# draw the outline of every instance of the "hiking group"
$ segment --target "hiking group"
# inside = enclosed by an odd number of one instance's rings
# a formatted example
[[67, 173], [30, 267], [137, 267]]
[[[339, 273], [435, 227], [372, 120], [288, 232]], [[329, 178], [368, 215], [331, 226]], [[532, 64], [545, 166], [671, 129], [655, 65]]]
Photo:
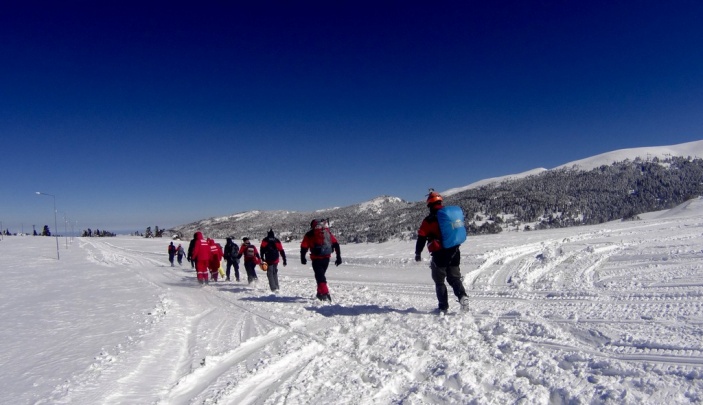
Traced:
[[[460, 246], [466, 239], [466, 231], [463, 212], [459, 206], [445, 206], [441, 195], [431, 189], [426, 201], [429, 213], [423, 220], [417, 232], [417, 241], [415, 247], [415, 261], [422, 262], [422, 252], [426, 246], [431, 256], [430, 264], [431, 274], [438, 302], [437, 312], [441, 314], [446, 313], [449, 307], [448, 289], [445, 283], [449, 284], [463, 309], [468, 309], [469, 299], [463, 284], [460, 268]], [[189, 245], [187, 259], [196, 271], [199, 284], [207, 284], [210, 280], [218, 281], [218, 274], [230, 281], [232, 267], [236, 281], [240, 282], [240, 259], [243, 259], [247, 283], [256, 285], [258, 278], [256, 270], [257, 266], [267, 274], [270, 290], [275, 293], [279, 291], [278, 264], [287, 265], [286, 254], [281, 242], [270, 229], [257, 250], [248, 237], [243, 237], [241, 247], [236, 244], [231, 237], [227, 237], [224, 249], [212, 239], [204, 239], [201, 231], [196, 232]], [[315, 219], [310, 222], [310, 228], [303, 237], [300, 246], [300, 260], [302, 265], [307, 265], [308, 251], [317, 287], [316, 296], [318, 300], [331, 302], [331, 295], [327, 283], [326, 274], [332, 255], [335, 254], [334, 265], [339, 266], [342, 262], [340, 245], [330, 230], [329, 220]], [[180, 245], [176, 249], [171, 242], [168, 249], [169, 259], [173, 267], [173, 255], [178, 253], [180, 265], [183, 249]], [[226, 261], [226, 271], [222, 271], [221, 262], [224, 257]]]
[[[217, 282], [219, 276], [225, 277], [225, 281], [231, 281], [231, 271], [234, 267], [234, 276], [236, 281], [240, 282], [240, 260], [242, 258], [248, 284], [256, 284], [258, 280], [256, 269], [258, 264], [263, 271], [266, 271], [271, 291], [278, 292], [279, 288], [278, 275], [278, 264], [282, 261], [283, 266], [287, 266], [287, 259], [281, 242], [271, 229], [261, 243], [261, 254], [247, 236], [243, 238], [241, 247], [236, 244], [231, 237], [226, 238], [226, 243], [224, 249], [211, 238], [205, 239], [200, 231], [196, 232], [189, 245], [187, 259], [191, 264], [192, 268], [196, 270], [197, 279], [200, 284], [208, 284], [211, 280]], [[173, 242], [168, 247], [169, 259], [173, 267], [173, 258], [172, 254]], [[221, 261], [226, 260], [226, 270], [222, 269]]]

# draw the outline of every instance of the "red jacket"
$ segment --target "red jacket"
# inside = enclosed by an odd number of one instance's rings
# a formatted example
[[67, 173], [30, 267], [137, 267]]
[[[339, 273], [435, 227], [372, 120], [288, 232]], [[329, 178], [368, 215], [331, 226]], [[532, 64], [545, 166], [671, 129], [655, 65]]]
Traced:
[[261, 259], [258, 251], [254, 245], [250, 243], [242, 244], [239, 251], [238, 256], [240, 259], [243, 255], [245, 262], [253, 262], [258, 265], [261, 261]]
[[211, 239], [207, 239], [209, 247], [210, 253], [210, 262], [209, 268], [215, 270], [219, 269], [221, 261], [223, 257], [223, 253], [221, 245], [215, 243], [215, 241]]
[[[314, 229], [309, 231], [305, 234], [301, 243], [301, 256], [304, 257], [307, 251], [310, 250], [310, 259], [313, 260], [319, 259], [330, 258], [332, 254], [323, 255], [319, 255], [313, 254], [312, 248], [315, 246], [315, 233]], [[338, 242], [333, 234], [329, 232], [331, 245], [334, 251], [339, 258], [340, 255], [340, 247]]]
[[194, 236], [195, 238], [195, 242], [191, 259], [196, 262], [196, 268], [201, 271], [201, 267], [206, 267], [210, 260], [211, 256], [211, 251], [207, 241], [203, 239], [203, 236], [201, 232], [196, 232]]
[[[438, 220], [437, 222], [436, 214], [431, 214], [424, 219], [418, 231], [418, 241], [427, 241], [427, 247], [429, 252], [434, 252], [442, 248], [441, 243], [441, 235]], [[422, 248], [420, 244], [418, 244], [419, 251], [421, 252]], [[417, 250], [416, 248], [416, 253], [420, 253]]]

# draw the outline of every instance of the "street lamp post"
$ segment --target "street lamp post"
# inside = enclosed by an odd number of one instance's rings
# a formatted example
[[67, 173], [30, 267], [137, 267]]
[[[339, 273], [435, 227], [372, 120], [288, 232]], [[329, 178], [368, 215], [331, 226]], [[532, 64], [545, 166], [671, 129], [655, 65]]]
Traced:
[[55, 228], [54, 233], [56, 241], [57, 260], [60, 260], [58, 236], [56, 233], [58, 228], [57, 229], [56, 208], [56, 200], [55, 195], [50, 194], [41, 192], [36, 192], [37, 195], [42, 195], [51, 196], [53, 199], [54, 210]]
[[63, 213], [64, 220], [64, 224], [65, 232], [64, 230], [65, 236], [65, 245], [66, 249], [68, 249], [68, 245], [67, 228], [67, 220], [66, 213]]

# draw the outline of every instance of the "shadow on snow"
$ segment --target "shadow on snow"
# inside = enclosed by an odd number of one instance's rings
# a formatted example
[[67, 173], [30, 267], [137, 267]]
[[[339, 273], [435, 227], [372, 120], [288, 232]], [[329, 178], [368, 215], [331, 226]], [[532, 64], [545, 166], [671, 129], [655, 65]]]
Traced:
[[310, 306], [304, 308], [307, 310], [318, 313], [326, 317], [341, 316], [354, 316], [372, 314], [386, 314], [390, 313], [407, 314], [421, 314], [426, 313], [413, 307], [405, 309], [399, 309], [385, 306], [371, 305], [362, 305], [344, 306], [337, 304], [332, 305]]
[[301, 297], [295, 296], [278, 296], [271, 294], [271, 295], [255, 297], [246, 297], [239, 299], [243, 301], [262, 302], [288, 303], [309, 302], [309, 300]]

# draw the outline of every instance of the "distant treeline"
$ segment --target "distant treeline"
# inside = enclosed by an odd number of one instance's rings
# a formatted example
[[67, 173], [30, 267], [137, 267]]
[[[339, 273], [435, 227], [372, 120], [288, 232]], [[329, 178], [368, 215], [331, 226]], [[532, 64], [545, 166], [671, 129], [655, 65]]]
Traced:
[[[627, 160], [585, 171], [574, 168], [551, 170], [524, 178], [505, 181], [467, 190], [445, 198], [445, 205], [460, 205], [465, 213], [468, 234], [498, 233], [506, 230], [519, 231], [597, 224], [618, 219], [637, 219], [639, 214], [671, 208], [703, 193], [703, 159], [687, 157], [672, 157], [664, 160]], [[414, 239], [420, 222], [428, 214], [424, 201], [407, 202], [391, 197], [383, 197], [376, 200], [371, 209], [367, 203], [313, 213], [278, 211], [262, 211], [222, 218], [212, 218], [171, 229], [171, 233], [189, 236], [199, 229], [209, 237], [220, 238], [231, 236], [238, 238], [246, 236], [261, 240], [270, 227], [285, 239], [298, 241], [309, 228], [310, 220], [317, 217], [329, 218], [335, 235], [343, 243], [382, 242], [394, 239]]]

